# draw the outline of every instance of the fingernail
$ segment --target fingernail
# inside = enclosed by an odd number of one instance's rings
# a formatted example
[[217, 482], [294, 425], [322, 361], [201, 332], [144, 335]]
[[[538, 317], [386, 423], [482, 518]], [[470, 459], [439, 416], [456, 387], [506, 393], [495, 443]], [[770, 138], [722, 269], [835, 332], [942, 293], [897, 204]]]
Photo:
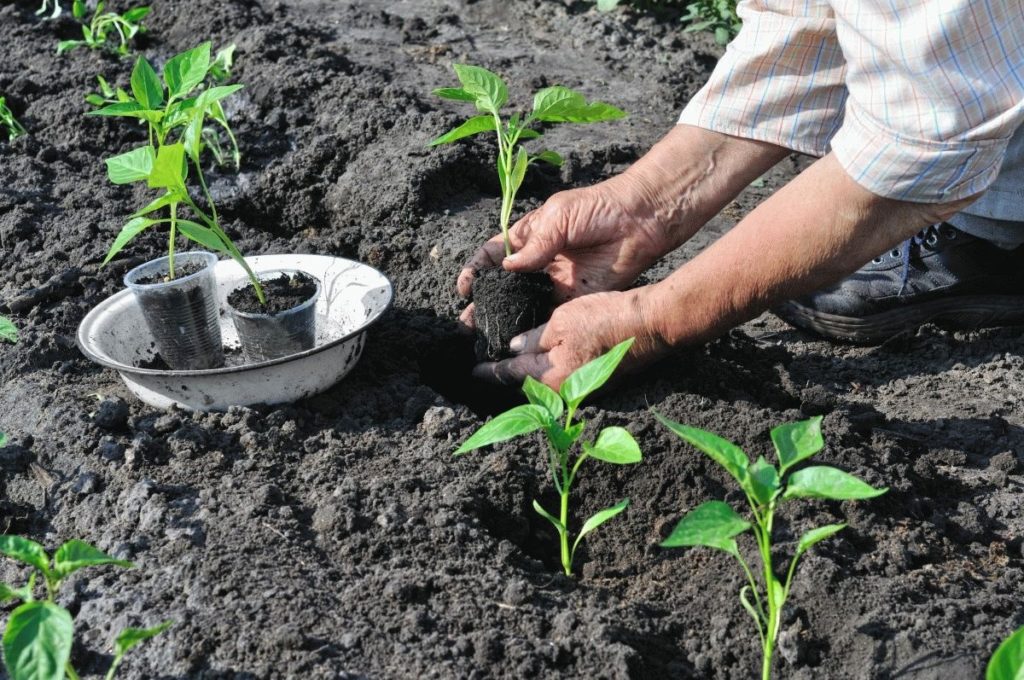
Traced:
[[524, 336], [520, 335], [513, 338], [510, 342], [509, 348], [511, 352], [516, 353], [520, 353], [525, 347], [525, 340]]

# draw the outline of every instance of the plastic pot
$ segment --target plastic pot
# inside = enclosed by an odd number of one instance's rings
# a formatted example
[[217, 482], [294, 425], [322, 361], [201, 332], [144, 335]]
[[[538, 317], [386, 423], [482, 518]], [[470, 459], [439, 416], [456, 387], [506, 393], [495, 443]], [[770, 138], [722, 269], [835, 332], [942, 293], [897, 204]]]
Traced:
[[175, 267], [186, 271], [198, 266], [198, 271], [165, 282], [169, 272], [169, 257], [163, 257], [143, 264], [129, 271], [124, 278], [124, 283], [134, 294], [163, 361], [173, 370], [190, 370], [216, 368], [225, 364], [219, 322], [219, 311], [214, 272], [219, 257], [211, 253], [199, 251], [181, 252], [175, 256]]
[[[276, 269], [257, 273], [262, 284], [283, 277], [303, 277], [315, 282], [315, 293], [295, 306], [283, 310], [266, 312], [253, 312], [237, 310], [229, 301], [227, 305], [239, 337], [241, 347], [247, 362], [252, 363], [271, 360], [312, 349], [316, 343], [316, 304], [321, 294], [322, 286], [318, 278], [300, 270], [288, 269]], [[240, 288], [251, 285], [247, 278]]]

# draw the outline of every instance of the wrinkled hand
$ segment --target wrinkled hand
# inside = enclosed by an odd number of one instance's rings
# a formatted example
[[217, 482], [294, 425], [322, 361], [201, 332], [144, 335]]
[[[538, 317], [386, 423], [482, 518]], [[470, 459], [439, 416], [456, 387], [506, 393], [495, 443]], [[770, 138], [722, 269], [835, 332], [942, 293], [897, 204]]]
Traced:
[[[458, 278], [457, 287], [462, 297], [468, 297], [476, 271], [503, 265], [506, 270], [521, 272], [546, 270], [554, 282], [556, 295], [560, 301], [576, 298], [590, 293], [623, 289], [635, 280], [638, 275], [675, 245], [668, 236], [665, 225], [660, 224], [653, 211], [645, 208], [642, 193], [629, 179], [621, 176], [595, 186], [561, 192], [554, 195], [541, 207], [527, 214], [510, 229], [510, 238], [514, 251], [513, 257], [506, 258], [500, 233], [480, 247], [465, 265]], [[469, 305], [461, 318], [466, 325], [472, 326], [473, 305]]]
[[571, 300], [556, 308], [548, 322], [513, 339], [510, 345], [515, 357], [502, 361], [477, 364], [472, 374], [487, 381], [518, 386], [528, 374], [557, 390], [566, 377], [585, 363], [598, 357], [615, 345], [631, 337], [637, 338], [629, 353], [620, 365], [617, 376], [638, 369], [660, 357], [668, 349], [657, 340], [650, 327], [644, 304], [645, 287], [633, 291], [597, 293]]

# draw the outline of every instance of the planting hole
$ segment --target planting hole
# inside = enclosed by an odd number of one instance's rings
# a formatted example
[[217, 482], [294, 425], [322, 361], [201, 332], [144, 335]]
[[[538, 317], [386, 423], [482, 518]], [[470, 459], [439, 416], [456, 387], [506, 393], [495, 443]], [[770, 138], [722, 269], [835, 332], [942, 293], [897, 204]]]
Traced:
[[526, 401], [520, 389], [490, 384], [473, 377], [471, 372], [475, 362], [472, 337], [458, 335], [447, 338], [441, 346], [432, 348], [420, 360], [419, 365], [423, 382], [449, 401], [465, 405], [479, 417], [484, 418], [495, 415]]

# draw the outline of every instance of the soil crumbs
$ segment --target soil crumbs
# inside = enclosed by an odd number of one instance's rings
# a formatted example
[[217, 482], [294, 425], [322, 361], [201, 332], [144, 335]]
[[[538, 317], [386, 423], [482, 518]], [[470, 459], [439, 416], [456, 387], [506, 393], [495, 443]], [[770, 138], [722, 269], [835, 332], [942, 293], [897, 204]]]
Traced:
[[[649, 410], [723, 434], [756, 455], [770, 452], [768, 431], [775, 423], [822, 414], [828, 447], [818, 458], [892, 490], [870, 503], [797, 502], [785, 508], [777, 528], [782, 558], [807, 528], [837, 521], [850, 526], [805, 556], [784, 619], [775, 671], [785, 678], [976, 678], [998, 641], [1021, 624], [1024, 349], [1019, 328], [955, 334], [931, 326], [877, 348], [835, 346], [810, 339], [766, 315], [705, 346], [683, 352], [582, 410], [590, 429], [623, 424], [640, 440], [646, 460], [639, 466], [583, 465], [571, 510], [574, 523], [628, 496], [630, 509], [588, 537], [578, 555], [578, 580], [557, 577], [556, 536], [530, 504], [554, 505], [540, 439], [524, 439], [453, 459], [451, 451], [493, 412], [483, 401], [457, 402], [444, 395], [474, 393], [464, 371], [441, 371], [436, 360], [459, 341], [454, 280], [466, 256], [497, 231], [498, 195], [493, 143], [483, 138], [428, 151], [427, 141], [465, 119], [467, 108], [429, 95], [455, 82], [450, 62], [479, 63], [506, 76], [516, 105], [526, 108], [536, 88], [561, 83], [626, 109], [630, 118], [598, 126], [551, 128], [543, 139], [567, 158], [563, 168], [530, 170], [518, 215], [558, 190], [591, 184], [627, 167], [665, 132], [721, 54], [709, 39], [629, 9], [599, 14], [590, 2], [311, 0], [178, 3], [156, 1], [138, 46], [156, 65], [203, 40], [237, 45], [234, 80], [247, 86], [224, 103], [244, 153], [240, 172], [210, 167], [208, 178], [227, 230], [246, 253], [310, 252], [359, 259], [383, 270], [395, 284], [396, 306], [371, 332], [361, 363], [340, 386], [297, 405], [206, 414], [155, 411], [130, 398], [115, 374], [88, 363], [75, 348], [74, 329], [90, 308], [119, 289], [126, 269], [161, 253], [167, 234], [151, 229], [103, 269], [104, 250], [130, 214], [153, 197], [144, 187], [111, 185], [100, 160], [143, 143], [144, 129], [121, 120], [83, 116], [97, 74], [126, 87], [133, 62], [82, 49], [57, 58], [54, 43], [80, 31], [68, 13], [47, 23], [35, 16], [36, 1], [0, 5], [6, 48], [0, 67], [0, 91], [31, 134], [0, 145], [0, 308], [22, 328], [21, 344], [0, 346], [0, 426], [12, 439], [0, 453], [0, 528], [54, 546], [78, 537], [138, 566], [84, 570], [71, 577], [59, 600], [77, 616], [73, 664], [87, 678], [106, 672], [113, 638], [121, 628], [175, 620], [172, 629], [128, 654], [120, 678], [745, 678], [760, 667], [756, 633], [736, 597], [743, 582], [729, 556], [701, 549], [674, 551], [655, 547], [684, 512], [709, 499], [741, 500], [726, 474], [657, 425]], [[806, 163], [793, 157], [744, 194], [688, 244], [646, 275], [655, 281], [714, 239]], [[26, 570], [3, 559], [0, 580], [20, 585]]]
[[315, 295], [317, 290], [317, 282], [312, 276], [300, 272], [296, 274], [285, 274], [261, 281], [266, 299], [266, 303], [260, 302], [253, 287], [247, 283], [231, 292], [228, 297], [228, 303], [232, 308], [245, 313], [274, 315], [297, 307]]
[[478, 272], [473, 282], [473, 295], [477, 341], [475, 351], [477, 359], [481, 361], [495, 361], [510, 357], [509, 344], [514, 337], [546, 322], [550, 316], [553, 302], [554, 286], [549, 276], [545, 272], [529, 273], [517, 273], [495, 268]]

